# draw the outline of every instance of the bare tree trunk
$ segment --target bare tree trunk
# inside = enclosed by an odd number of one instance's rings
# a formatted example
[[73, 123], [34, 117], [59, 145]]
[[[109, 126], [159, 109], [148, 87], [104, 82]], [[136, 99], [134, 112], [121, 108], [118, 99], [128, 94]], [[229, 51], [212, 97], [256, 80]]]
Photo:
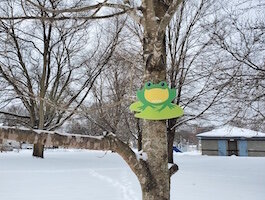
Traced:
[[[165, 120], [161, 121], [156, 121], [144, 120], [143, 124], [142, 143], [142, 150], [146, 153], [148, 158], [147, 161], [150, 172], [148, 179], [153, 181], [147, 187], [142, 185], [143, 200], [170, 200], [170, 176], [168, 168], [168, 150], [167, 129]], [[159, 61], [153, 65], [151, 58], [147, 59], [145, 74], [145, 81], [151, 81], [155, 83], [159, 83], [161, 81], [166, 79], [165, 61], [165, 57], [166, 53], [165, 50], [164, 45], [162, 45], [160, 58], [156, 59]], [[160, 43], [164, 44], [164, 41]], [[150, 57], [153, 57], [152, 53]]]
[[173, 146], [175, 135], [175, 128], [171, 128], [176, 124], [176, 119], [171, 119], [169, 120], [168, 121], [167, 131], [168, 143], [168, 163], [174, 163], [173, 152]]
[[139, 119], [135, 119], [137, 120], [136, 124], [137, 122], [136, 126], [137, 125], [138, 136], [137, 140], [138, 144], [137, 142], [138, 146], [138, 151], [141, 151], [142, 149], [142, 130], [140, 126], [140, 122]]
[[[44, 21], [42, 21], [43, 29], [43, 39], [44, 43], [43, 56], [43, 65], [42, 74], [40, 82], [40, 91], [39, 95], [40, 95], [39, 115], [39, 123], [38, 127], [41, 131], [42, 130], [44, 129], [45, 117], [45, 113], [44, 108], [45, 110], [44, 100], [46, 92], [48, 87], [48, 83], [46, 79], [50, 79], [47, 77], [48, 69], [49, 65], [48, 67], [49, 57], [48, 59], [50, 41], [51, 37], [52, 28], [52, 24], [49, 24], [48, 27], [48, 33], [46, 36], [46, 25]], [[33, 156], [41, 158], [44, 158], [44, 145], [43, 145], [38, 142], [35, 145], [34, 143]]]
[[44, 158], [44, 152], [43, 154], [44, 150], [44, 145], [40, 144], [41, 143], [36, 143], [35, 145], [34, 143], [33, 152], [33, 156], [41, 158]]
[[143, 140], [143, 150], [147, 155], [147, 161], [150, 171], [150, 175], [147, 179], [151, 180], [151, 184], [143, 186], [142, 185], [143, 200], [170, 200], [170, 178], [167, 161], [168, 161], [167, 153], [168, 151], [167, 146], [166, 125], [165, 121], [144, 121]]
[[3, 141], [3, 139], [0, 139], [0, 152], [4, 151], [3, 150], [2, 147]]
[[[170, 20], [166, 17], [171, 16], [167, 13], [172, 11], [171, 9], [175, 11], [180, 2], [175, 1], [168, 7], [165, 2], [161, 1], [146, 0], [142, 2], [145, 9], [143, 11], [144, 19], [144, 42], [143, 46], [145, 62], [146, 66], [145, 67], [144, 82], [150, 81], [154, 83], [158, 83], [166, 80], [166, 50], [165, 33], [166, 27]], [[152, 182], [147, 185], [142, 185], [143, 200], [170, 200], [170, 177], [172, 174], [168, 168], [168, 145], [166, 121], [150, 121], [144, 120], [143, 126], [142, 143], [142, 149], [147, 155], [147, 163], [150, 173], [148, 178]]]

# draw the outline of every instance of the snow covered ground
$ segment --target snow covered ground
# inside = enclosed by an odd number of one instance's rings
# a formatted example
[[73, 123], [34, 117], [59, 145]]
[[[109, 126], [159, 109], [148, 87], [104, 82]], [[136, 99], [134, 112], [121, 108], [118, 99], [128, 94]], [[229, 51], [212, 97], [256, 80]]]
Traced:
[[[24, 150], [19, 153], [14, 152], [4, 153], [0, 153], [0, 199], [3, 200], [103, 200], [141, 200], [141, 194], [140, 187], [136, 178], [120, 157], [113, 153], [108, 153], [97, 151], [71, 151], [67, 150], [55, 151], [50, 150], [45, 152], [46, 159], [37, 159], [31, 157], [31, 151]], [[172, 177], [172, 184], [171, 199], [174, 200], [243, 200], [265, 200], [265, 158], [223, 157], [215, 157], [203, 156], [196, 154], [181, 154], [175, 155], [175, 160], [178, 164], [180, 168], [179, 172]]]

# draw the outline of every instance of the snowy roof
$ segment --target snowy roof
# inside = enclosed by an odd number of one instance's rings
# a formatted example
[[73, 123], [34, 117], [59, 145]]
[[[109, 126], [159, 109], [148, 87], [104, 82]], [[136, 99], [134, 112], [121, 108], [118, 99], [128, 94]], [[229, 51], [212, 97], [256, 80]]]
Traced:
[[213, 131], [206, 132], [199, 134], [197, 134], [197, 137], [213, 137], [217, 138], [222, 137], [231, 138], [240, 137], [247, 138], [260, 137], [265, 138], [265, 133], [263, 133], [247, 129], [240, 128], [231, 126], [224, 126], [224, 127], [212, 130]]

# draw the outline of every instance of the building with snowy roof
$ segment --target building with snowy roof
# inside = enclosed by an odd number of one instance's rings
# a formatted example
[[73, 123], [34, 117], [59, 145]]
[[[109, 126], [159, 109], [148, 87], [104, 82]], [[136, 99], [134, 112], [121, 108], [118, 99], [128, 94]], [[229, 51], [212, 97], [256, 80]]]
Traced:
[[263, 133], [247, 129], [239, 128], [231, 126], [224, 126], [224, 127], [216, 129], [206, 132], [198, 134], [197, 135], [201, 142], [202, 155], [211, 155], [228, 156], [232, 155], [243, 156], [265, 156], [265, 133]]

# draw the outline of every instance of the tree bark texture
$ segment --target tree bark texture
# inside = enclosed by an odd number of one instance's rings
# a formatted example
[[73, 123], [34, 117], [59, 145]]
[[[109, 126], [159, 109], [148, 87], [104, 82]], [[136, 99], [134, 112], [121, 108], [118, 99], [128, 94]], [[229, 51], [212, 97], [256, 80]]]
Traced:
[[147, 121], [147, 119], [144, 123], [143, 140], [143, 151], [146, 152], [148, 158], [147, 160], [148, 166], [150, 170], [150, 175], [149, 179], [152, 180], [150, 185], [148, 187], [142, 186], [143, 200], [168, 200], [170, 192], [170, 180], [168, 167], [167, 146], [166, 128], [165, 121]]
[[[143, 23], [144, 31], [143, 48], [145, 63], [145, 67], [144, 82], [150, 81], [154, 83], [158, 83], [166, 80], [166, 47], [165, 36], [166, 28], [181, 1], [168, 1], [148, 0], [144, 0], [142, 5], [143, 9], [144, 22]], [[144, 120], [143, 129], [142, 142], [143, 150], [148, 156], [147, 162], [150, 172], [150, 179], [152, 180], [152, 184], [147, 187], [142, 185], [143, 200], [170, 200], [170, 176], [178, 169], [176, 165], [168, 171], [168, 142], [166, 121], [156, 121]]]
[[138, 151], [142, 151], [142, 131], [140, 125], [139, 119], [137, 119], [137, 123], [138, 137], [137, 139]]
[[35, 143], [33, 147], [33, 154], [31, 154], [35, 157], [40, 158], [44, 158], [44, 145], [43, 145], [39, 143]]
[[168, 163], [174, 163], [173, 152], [173, 144], [175, 136], [175, 132], [176, 128], [172, 128], [176, 123], [176, 119], [172, 119], [168, 120], [167, 130], [168, 144]]
[[0, 139], [0, 152], [4, 151], [3, 150], [2, 146], [3, 142], [3, 139]]

